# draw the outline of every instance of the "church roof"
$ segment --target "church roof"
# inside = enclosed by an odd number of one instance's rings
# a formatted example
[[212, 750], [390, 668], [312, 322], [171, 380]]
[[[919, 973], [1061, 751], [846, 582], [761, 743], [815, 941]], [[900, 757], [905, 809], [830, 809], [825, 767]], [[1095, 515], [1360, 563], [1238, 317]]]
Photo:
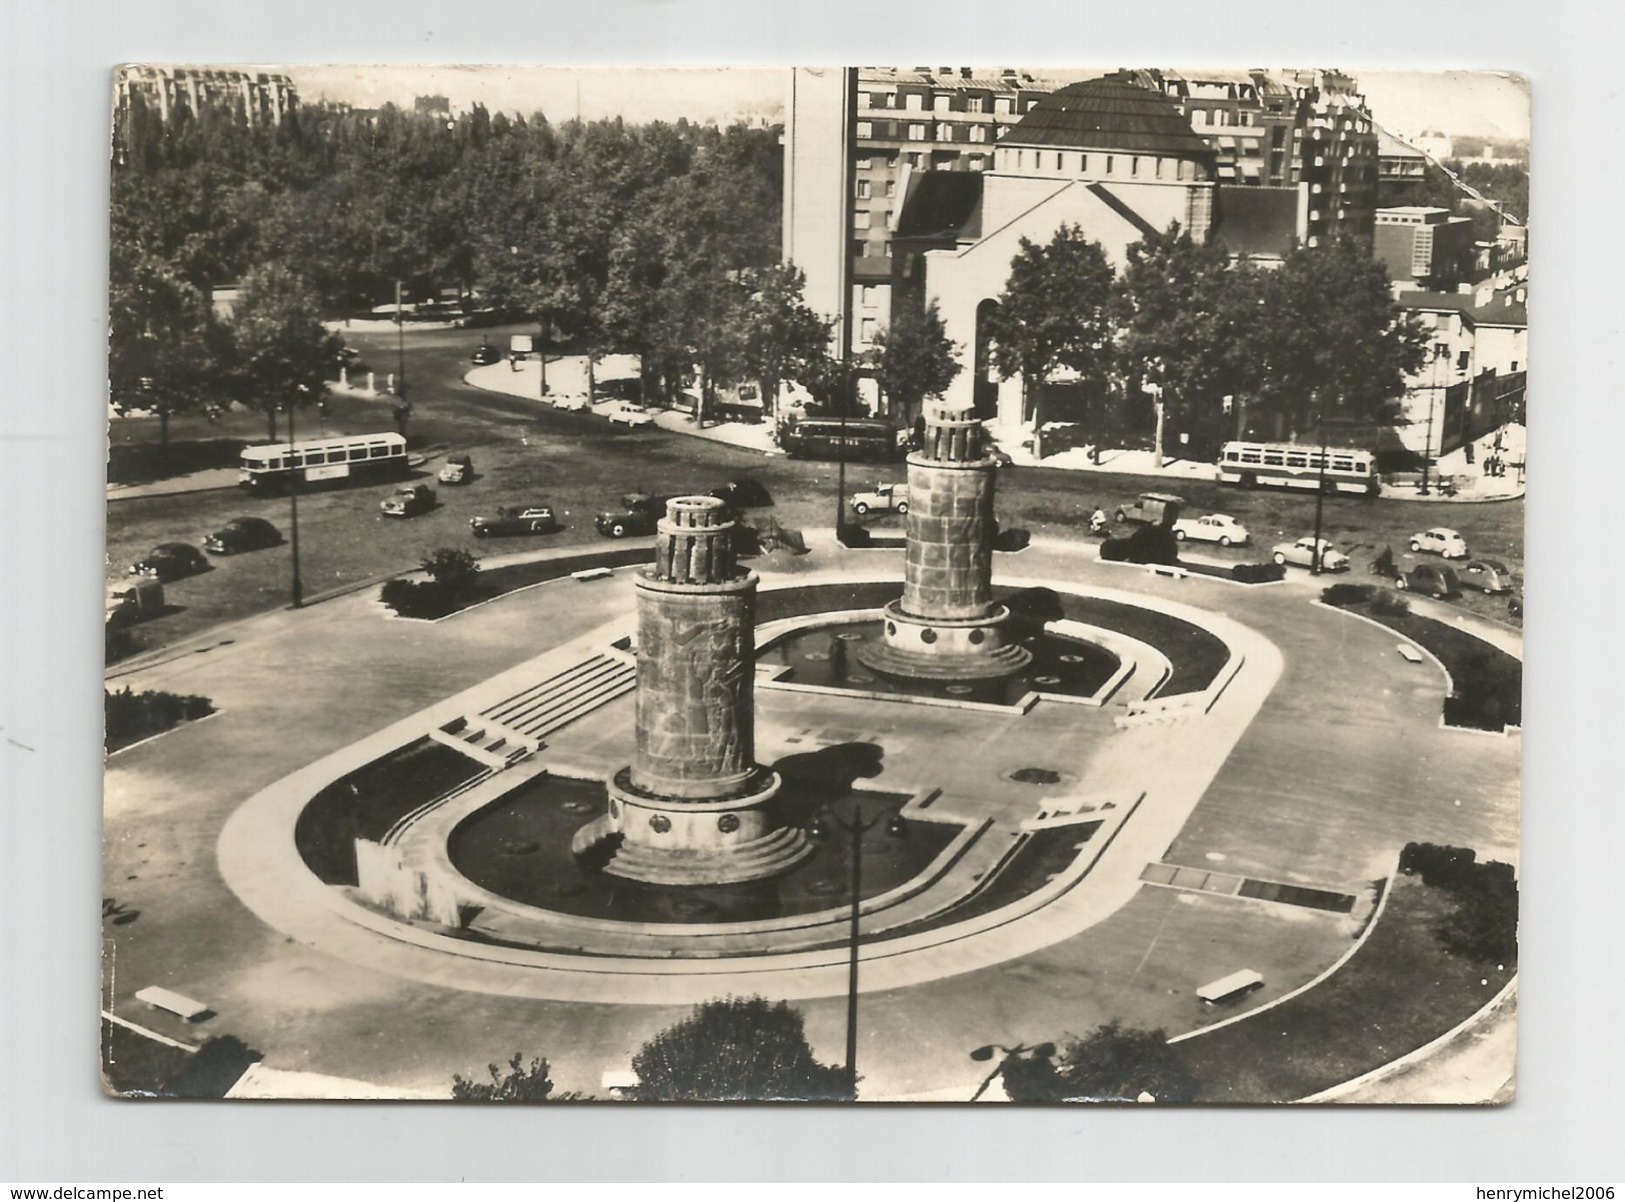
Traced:
[[1070, 85], [1039, 100], [1001, 140], [1002, 144], [1098, 150], [1115, 150], [1193, 158], [1210, 157], [1213, 153], [1205, 139], [1195, 133], [1178, 107], [1162, 94], [1130, 83], [1104, 78]]

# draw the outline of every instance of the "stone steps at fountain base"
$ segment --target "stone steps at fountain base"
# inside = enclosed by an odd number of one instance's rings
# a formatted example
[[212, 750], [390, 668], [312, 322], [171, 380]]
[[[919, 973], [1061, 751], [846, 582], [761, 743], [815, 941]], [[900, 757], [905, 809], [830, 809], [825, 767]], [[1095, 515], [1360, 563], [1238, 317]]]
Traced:
[[812, 845], [803, 829], [786, 826], [762, 838], [721, 849], [658, 849], [626, 842], [620, 834], [611, 830], [608, 817], [603, 815], [579, 830], [572, 841], [572, 852], [581, 859], [602, 865], [601, 870], [615, 876], [656, 884], [675, 885], [729, 884], [760, 879], [785, 872], [811, 853]]

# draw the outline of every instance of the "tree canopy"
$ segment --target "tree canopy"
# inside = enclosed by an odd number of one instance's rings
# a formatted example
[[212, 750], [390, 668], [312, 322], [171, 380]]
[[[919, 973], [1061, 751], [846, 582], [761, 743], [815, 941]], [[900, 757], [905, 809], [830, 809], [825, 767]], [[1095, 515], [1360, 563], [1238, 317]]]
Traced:
[[783, 1002], [771, 1003], [760, 997], [730, 998], [703, 1003], [686, 1018], [655, 1036], [636, 1053], [631, 1065], [639, 1080], [634, 1096], [641, 1101], [832, 1101], [851, 1097], [845, 1068], [818, 1063], [807, 1040], [802, 1015]]
[[877, 335], [875, 341], [878, 352], [877, 379], [901, 414], [908, 420], [918, 415], [925, 398], [943, 394], [962, 369], [955, 355], [957, 347], [948, 337], [935, 300], [922, 309], [910, 306], [895, 313], [889, 326]]
[[1157, 1102], [1185, 1103], [1195, 1099], [1199, 1085], [1190, 1074], [1179, 1045], [1168, 1043], [1165, 1031], [1125, 1028], [1115, 1019], [1082, 1036], [1068, 1036], [1054, 1061], [1027, 1059], [1006, 1064], [1005, 1087], [1013, 1102], [1132, 1102], [1149, 1093]]
[[527, 1066], [517, 1051], [505, 1068], [493, 1063], [487, 1066], [489, 1081], [466, 1078], [459, 1074], [454, 1076], [452, 1098], [456, 1101], [507, 1102], [577, 1101], [578, 1095], [572, 1094], [555, 1095], [549, 1064], [545, 1059], [533, 1058]]

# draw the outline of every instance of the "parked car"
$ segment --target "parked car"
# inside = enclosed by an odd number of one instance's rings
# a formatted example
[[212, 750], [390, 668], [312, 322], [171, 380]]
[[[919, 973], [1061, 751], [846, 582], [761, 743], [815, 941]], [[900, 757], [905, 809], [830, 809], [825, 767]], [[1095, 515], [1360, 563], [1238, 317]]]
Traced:
[[282, 536], [276, 527], [266, 519], [250, 516], [233, 518], [219, 530], [207, 536], [204, 541], [206, 551], [217, 554], [232, 554], [274, 546], [282, 543]]
[[653, 416], [641, 406], [623, 401], [617, 401], [605, 410], [604, 415], [612, 424], [623, 424], [632, 429], [651, 425], [655, 422]]
[[1223, 514], [1211, 514], [1196, 519], [1182, 518], [1175, 521], [1173, 528], [1175, 539], [1214, 542], [1221, 546], [1244, 545], [1250, 541], [1249, 531], [1231, 516]]
[[556, 408], [568, 412], [586, 411], [590, 406], [589, 401], [585, 394], [577, 392], [567, 393], [554, 393], [549, 391], [547, 395], [548, 402]]
[[[1312, 537], [1304, 537], [1293, 543], [1276, 545], [1272, 551], [1272, 560], [1277, 564], [1312, 568], [1316, 549], [1316, 540]], [[1321, 566], [1323, 572], [1346, 572], [1350, 566], [1347, 556], [1333, 549], [1329, 541], [1322, 538], [1319, 542]]]
[[1445, 565], [1429, 564], [1420, 564], [1406, 572], [1400, 573], [1395, 580], [1395, 586], [1399, 589], [1439, 598], [1452, 598], [1460, 595], [1460, 582], [1455, 571]]
[[543, 505], [525, 506], [498, 506], [492, 516], [479, 515], [470, 519], [469, 525], [475, 537], [507, 536], [552, 533], [561, 529], [550, 506]]
[[1163, 524], [1166, 518], [1177, 519], [1179, 510], [1184, 504], [1183, 498], [1176, 495], [1147, 492], [1140, 495], [1135, 501], [1116, 509], [1115, 516], [1118, 522], [1128, 521], [1158, 525]]
[[770, 493], [759, 481], [749, 478], [737, 478], [726, 482], [709, 491], [711, 496], [724, 501], [733, 509], [738, 510], [771, 506], [773, 502]]
[[665, 513], [665, 498], [642, 494], [628, 494], [622, 498], [621, 509], [603, 512], [595, 517], [595, 526], [601, 535], [613, 538], [620, 538], [628, 536], [653, 534], [660, 518]]
[[1465, 559], [1468, 555], [1467, 545], [1461, 535], [1453, 529], [1439, 527], [1426, 530], [1412, 535], [1409, 545], [1412, 552], [1436, 554], [1448, 559]]
[[850, 504], [856, 514], [861, 516], [873, 510], [882, 511], [892, 511], [905, 516], [909, 509], [909, 486], [905, 483], [881, 482], [871, 490], [855, 493], [850, 500]]
[[182, 543], [167, 543], [157, 546], [150, 554], [131, 565], [128, 575], [142, 576], [166, 582], [208, 570], [207, 558], [196, 547]]
[[1510, 594], [1513, 589], [1513, 576], [1509, 568], [1500, 561], [1492, 559], [1471, 559], [1456, 568], [1456, 573], [1463, 587], [1470, 587], [1488, 594]]
[[399, 487], [390, 496], [380, 503], [382, 515], [409, 518], [432, 510], [436, 504], [436, 494], [432, 488], [424, 484]]
[[487, 342], [483, 342], [471, 355], [471, 362], [477, 366], [491, 365], [500, 362], [502, 358], [502, 354], [499, 348]]
[[106, 592], [106, 627], [121, 628], [161, 613], [166, 608], [162, 583], [155, 579], [143, 578], [111, 585]]
[[446, 461], [437, 474], [437, 478], [440, 483], [450, 485], [465, 484], [471, 482], [474, 477], [474, 469], [471, 457], [466, 454], [453, 454], [447, 456]]
[[1508, 597], [1508, 612], [1511, 617], [1522, 619], [1524, 612], [1523, 592], [1519, 591]]

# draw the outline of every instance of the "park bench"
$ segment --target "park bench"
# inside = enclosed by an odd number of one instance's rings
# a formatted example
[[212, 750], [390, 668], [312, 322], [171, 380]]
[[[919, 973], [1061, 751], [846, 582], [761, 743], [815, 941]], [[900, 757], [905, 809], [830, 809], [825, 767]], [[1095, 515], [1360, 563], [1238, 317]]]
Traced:
[[613, 576], [613, 569], [609, 567], [597, 567], [582, 570], [571, 573], [572, 579], [582, 582]]
[[1414, 664], [1420, 664], [1424, 662], [1424, 657], [1416, 648], [1408, 644], [1402, 643], [1397, 646], [1397, 653], [1408, 662]]
[[210, 1013], [210, 1008], [201, 1002], [162, 987], [153, 986], [136, 991], [135, 998], [153, 1008], [167, 1011], [176, 1015], [188, 1022], [193, 1022]]
[[1214, 1004], [1263, 985], [1264, 979], [1258, 972], [1248, 969], [1243, 969], [1213, 981], [1199, 987], [1196, 992], [1197, 997], [1206, 1004]]

